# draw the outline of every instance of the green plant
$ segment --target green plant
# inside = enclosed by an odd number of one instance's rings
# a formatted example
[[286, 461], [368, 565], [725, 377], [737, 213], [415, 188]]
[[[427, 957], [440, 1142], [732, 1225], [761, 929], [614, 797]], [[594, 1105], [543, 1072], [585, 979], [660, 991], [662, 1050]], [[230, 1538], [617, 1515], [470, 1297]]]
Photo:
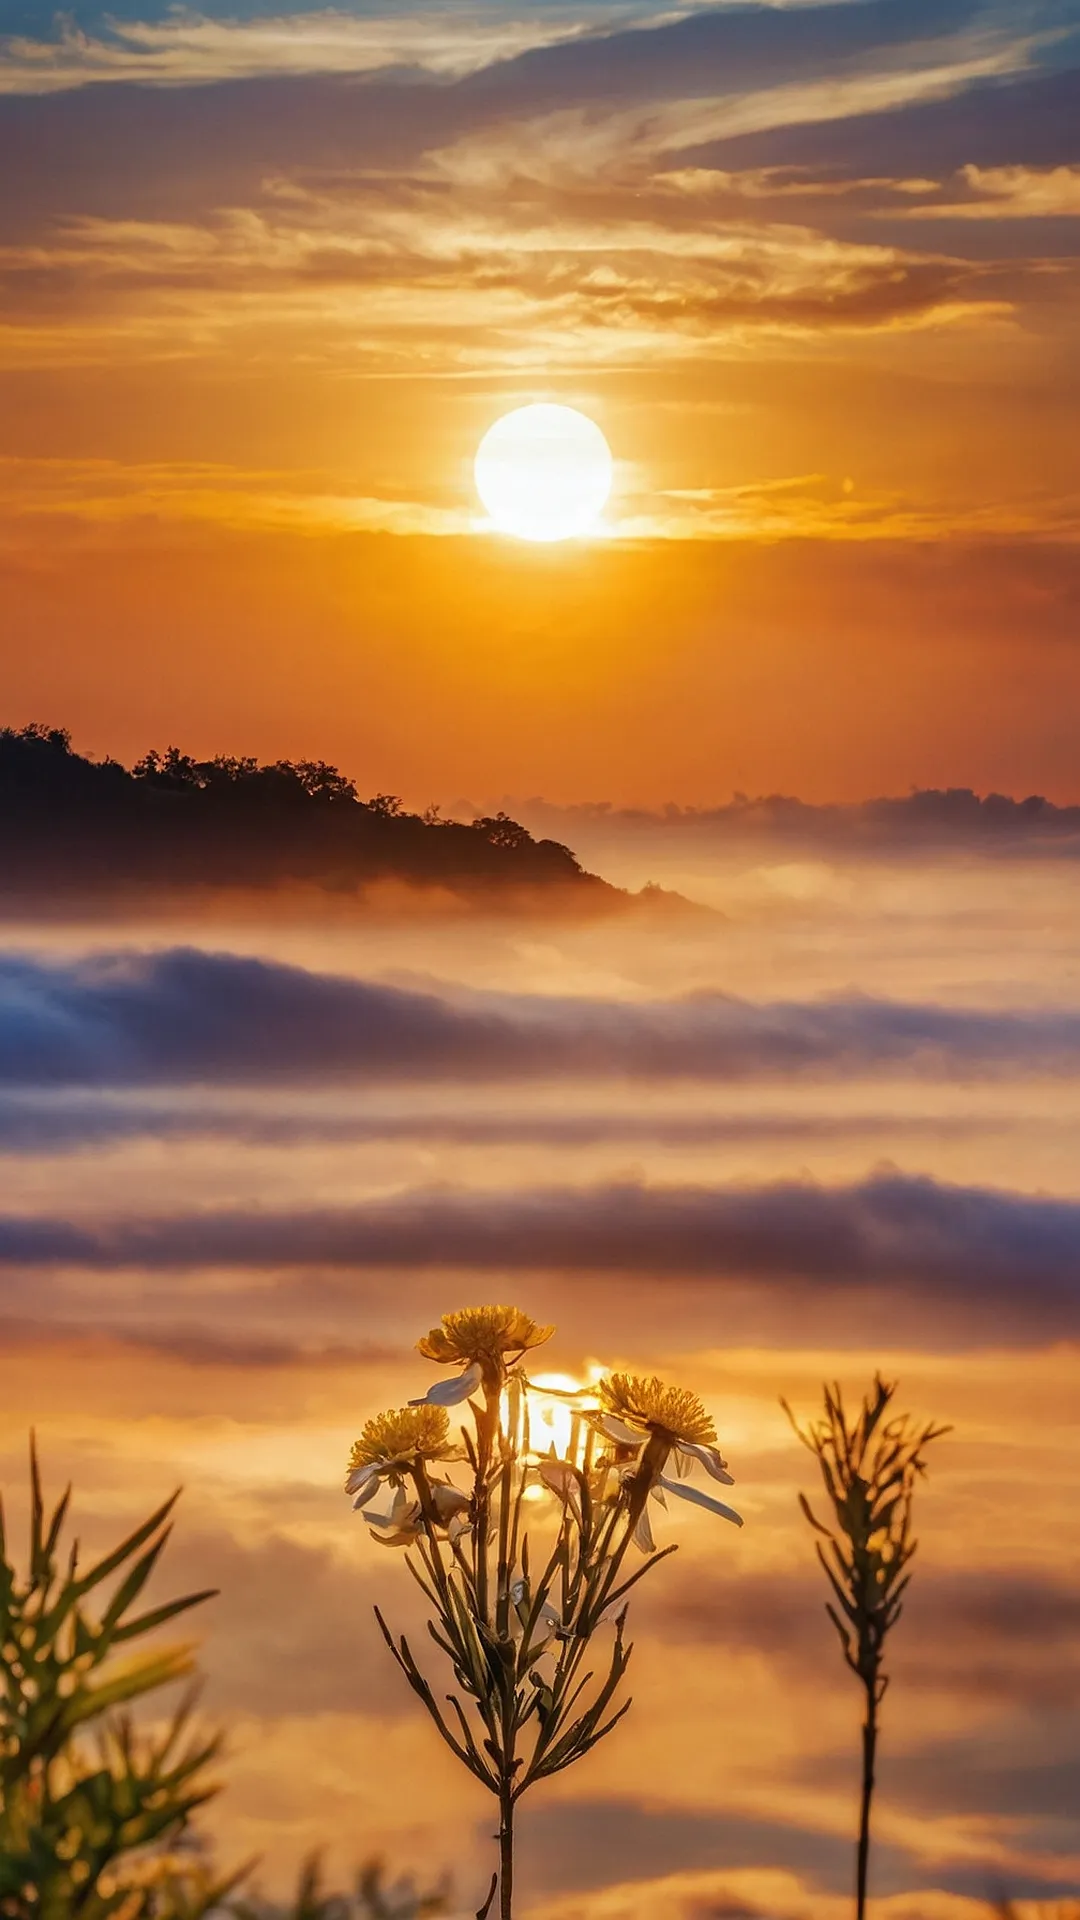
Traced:
[[[675, 1549], [654, 1547], [648, 1505], [673, 1493], [741, 1525], [738, 1514], [684, 1480], [696, 1463], [723, 1485], [731, 1484], [711, 1420], [696, 1395], [650, 1380], [616, 1373], [591, 1388], [562, 1393], [527, 1379], [523, 1357], [552, 1334], [516, 1308], [490, 1305], [450, 1314], [417, 1344], [426, 1359], [461, 1370], [406, 1407], [369, 1420], [353, 1450], [346, 1486], [380, 1544], [414, 1550], [406, 1561], [429, 1606], [428, 1634], [451, 1671], [456, 1688], [440, 1703], [405, 1637], [395, 1637], [377, 1610], [378, 1623], [395, 1660], [454, 1755], [499, 1802], [499, 1865], [480, 1915], [486, 1916], [498, 1888], [501, 1920], [512, 1920], [515, 1808], [530, 1787], [576, 1763], [614, 1729], [631, 1704], [615, 1702], [632, 1650], [625, 1637], [626, 1599], [641, 1576]], [[611, 1636], [599, 1673], [587, 1664], [594, 1640], [603, 1627]], [[447, 1407], [467, 1404], [469, 1418], [457, 1440], [450, 1433]], [[628, 1572], [625, 1562], [632, 1544], [646, 1554], [644, 1565]], [[373, 1505], [383, 1485], [394, 1490], [388, 1513]], [[560, 1419], [542, 1415], [554, 1403]]]
[[880, 1709], [889, 1682], [884, 1666], [886, 1639], [900, 1617], [917, 1543], [911, 1532], [914, 1489], [926, 1469], [925, 1448], [950, 1429], [928, 1423], [918, 1428], [908, 1415], [891, 1413], [896, 1387], [877, 1376], [856, 1417], [849, 1421], [838, 1384], [823, 1387], [824, 1416], [806, 1429], [800, 1427], [786, 1401], [781, 1402], [799, 1439], [817, 1458], [834, 1525], [821, 1523], [804, 1494], [798, 1495], [803, 1514], [820, 1538], [814, 1544], [834, 1596], [825, 1608], [837, 1631], [847, 1665], [863, 1685], [865, 1706], [862, 1733], [862, 1768], [856, 1864], [856, 1920], [864, 1920]]
[[429, 1920], [448, 1911], [450, 1887], [445, 1877], [425, 1889], [408, 1873], [387, 1884], [385, 1863], [378, 1855], [366, 1860], [358, 1870], [353, 1894], [325, 1887], [322, 1855], [317, 1849], [301, 1861], [294, 1893], [286, 1902], [275, 1902], [254, 1894], [229, 1903], [236, 1920]]
[[137, 1728], [129, 1710], [134, 1703], [191, 1674], [192, 1648], [180, 1645], [131, 1654], [128, 1647], [211, 1595], [196, 1592], [137, 1613], [133, 1611], [169, 1537], [175, 1495], [86, 1572], [80, 1571], [77, 1541], [66, 1552], [60, 1547], [70, 1504], [70, 1486], [47, 1519], [36, 1452], [31, 1442], [29, 1558], [22, 1575], [9, 1554], [0, 1507], [0, 1914], [16, 1920], [132, 1920], [142, 1915], [195, 1920], [227, 1895], [239, 1876], [218, 1877], [180, 1845], [191, 1814], [217, 1790], [206, 1774], [219, 1749], [219, 1740], [192, 1732], [190, 1694], [162, 1728]]

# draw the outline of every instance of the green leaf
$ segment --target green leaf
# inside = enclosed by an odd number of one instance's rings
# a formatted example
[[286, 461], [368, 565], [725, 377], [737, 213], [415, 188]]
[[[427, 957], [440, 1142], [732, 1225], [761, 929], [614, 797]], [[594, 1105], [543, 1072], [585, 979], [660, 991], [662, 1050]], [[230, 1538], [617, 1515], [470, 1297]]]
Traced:
[[115, 1571], [139, 1549], [163, 1524], [180, 1496], [178, 1488], [154, 1513], [115, 1548], [78, 1580], [79, 1595], [84, 1595]]
[[217, 1597], [219, 1589], [205, 1589], [164, 1604], [139, 1616], [134, 1620], [122, 1624], [114, 1630], [111, 1636], [112, 1645], [116, 1645], [153, 1630], [180, 1613], [205, 1602], [211, 1598]]

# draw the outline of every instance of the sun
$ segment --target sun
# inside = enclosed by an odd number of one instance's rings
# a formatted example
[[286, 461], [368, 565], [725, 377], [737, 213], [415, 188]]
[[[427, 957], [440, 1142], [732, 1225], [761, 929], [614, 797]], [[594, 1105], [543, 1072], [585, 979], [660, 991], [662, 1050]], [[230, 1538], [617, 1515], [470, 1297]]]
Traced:
[[517, 408], [496, 421], [483, 438], [476, 454], [474, 471], [478, 493], [494, 525], [502, 531], [532, 542], [555, 542], [592, 532], [612, 489], [613, 463], [610, 448], [600, 428], [583, 412], [561, 404], [539, 403]]

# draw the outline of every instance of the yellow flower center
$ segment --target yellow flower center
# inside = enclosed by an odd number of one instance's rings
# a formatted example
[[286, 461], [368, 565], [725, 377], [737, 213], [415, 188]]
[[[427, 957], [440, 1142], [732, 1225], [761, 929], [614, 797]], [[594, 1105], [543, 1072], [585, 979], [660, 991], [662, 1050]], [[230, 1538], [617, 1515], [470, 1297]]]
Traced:
[[418, 1457], [433, 1459], [447, 1457], [452, 1451], [449, 1441], [449, 1417], [445, 1410], [432, 1404], [387, 1411], [367, 1421], [350, 1454], [349, 1473], [359, 1467]]
[[551, 1326], [540, 1326], [521, 1310], [512, 1306], [497, 1304], [463, 1309], [444, 1315], [441, 1325], [431, 1330], [417, 1342], [419, 1353], [440, 1364], [469, 1364], [478, 1362], [491, 1366], [497, 1364], [509, 1353], [524, 1352], [547, 1341], [555, 1329]]
[[647, 1377], [616, 1373], [597, 1383], [597, 1393], [604, 1411], [645, 1432], [659, 1432], [675, 1444], [715, 1445], [717, 1438], [715, 1426], [698, 1396], [685, 1389], [667, 1386], [656, 1376]]

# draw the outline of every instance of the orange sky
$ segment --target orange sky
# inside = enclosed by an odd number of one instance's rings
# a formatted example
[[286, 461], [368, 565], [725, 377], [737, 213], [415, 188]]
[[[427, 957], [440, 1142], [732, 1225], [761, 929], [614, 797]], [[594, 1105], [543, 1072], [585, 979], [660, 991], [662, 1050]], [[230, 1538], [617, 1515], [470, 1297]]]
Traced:
[[[796, 1493], [808, 1470], [776, 1404], [894, 1369], [915, 1412], [955, 1423], [919, 1496], [924, 1549], [887, 1706], [875, 1920], [973, 1920], [1010, 1893], [1051, 1899], [1080, 1885], [1080, 1617], [1075, 1542], [1080, 1206], [1076, 820], [951, 804], [634, 817], [770, 792], [821, 802], [960, 786], [1078, 803], [1080, 21], [1074, 0], [519, 0], [203, 0], [179, 10], [163, 0], [1, 0], [0, 209], [0, 726], [45, 721], [128, 763], [149, 748], [336, 761], [368, 796], [509, 807], [620, 886], [676, 889], [590, 917], [308, 889], [190, 900], [128, 892], [95, 916], [58, 890], [5, 926], [0, 967], [0, 1469], [17, 1510], [30, 1423], [53, 1486], [75, 1477], [83, 1537], [102, 1541], [183, 1479], [187, 1490], [166, 1586], [221, 1585], [205, 1618], [206, 1713], [230, 1724], [229, 1790], [211, 1817], [226, 1856], [259, 1851], [274, 1889], [314, 1843], [342, 1876], [369, 1847], [457, 1880], [464, 1914], [486, 1883], [491, 1810], [440, 1751], [375, 1638], [370, 1601], [408, 1617], [407, 1575], [374, 1548], [339, 1490], [346, 1450], [366, 1415], [416, 1390], [415, 1337], [447, 1307], [502, 1295], [560, 1323], [551, 1364], [654, 1367], [704, 1395], [737, 1477], [743, 1532], [665, 1514], [681, 1550], [638, 1610], [634, 1713], [615, 1739], [537, 1805], [524, 1826], [521, 1914], [535, 1920], [836, 1920], [848, 1913], [857, 1700], [833, 1645]], [[471, 474], [477, 442], [500, 413], [535, 399], [581, 407], [609, 438], [616, 485], [596, 537], [532, 548], [482, 526]]]
[[[12, 0], [11, 38], [0, 42], [0, 162], [27, 183], [0, 220], [0, 526], [7, 719], [67, 723], [85, 747], [128, 754], [177, 737], [191, 749], [328, 754], [367, 784], [416, 798], [491, 791], [642, 802], [718, 800], [735, 787], [841, 797], [942, 782], [1072, 795], [1077, 431], [1075, 235], [1080, 189], [1068, 6], [1036, 0], [1006, 17], [974, 0], [895, 0], [653, 16], [646, 5], [460, 10], [448, 43], [438, 13], [200, 15], [80, 20], [83, 40], [58, 38], [28, 0]], [[569, 401], [601, 422], [617, 458], [606, 536], [546, 555], [478, 529], [470, 461], [497, 414], [536, 397]]]

